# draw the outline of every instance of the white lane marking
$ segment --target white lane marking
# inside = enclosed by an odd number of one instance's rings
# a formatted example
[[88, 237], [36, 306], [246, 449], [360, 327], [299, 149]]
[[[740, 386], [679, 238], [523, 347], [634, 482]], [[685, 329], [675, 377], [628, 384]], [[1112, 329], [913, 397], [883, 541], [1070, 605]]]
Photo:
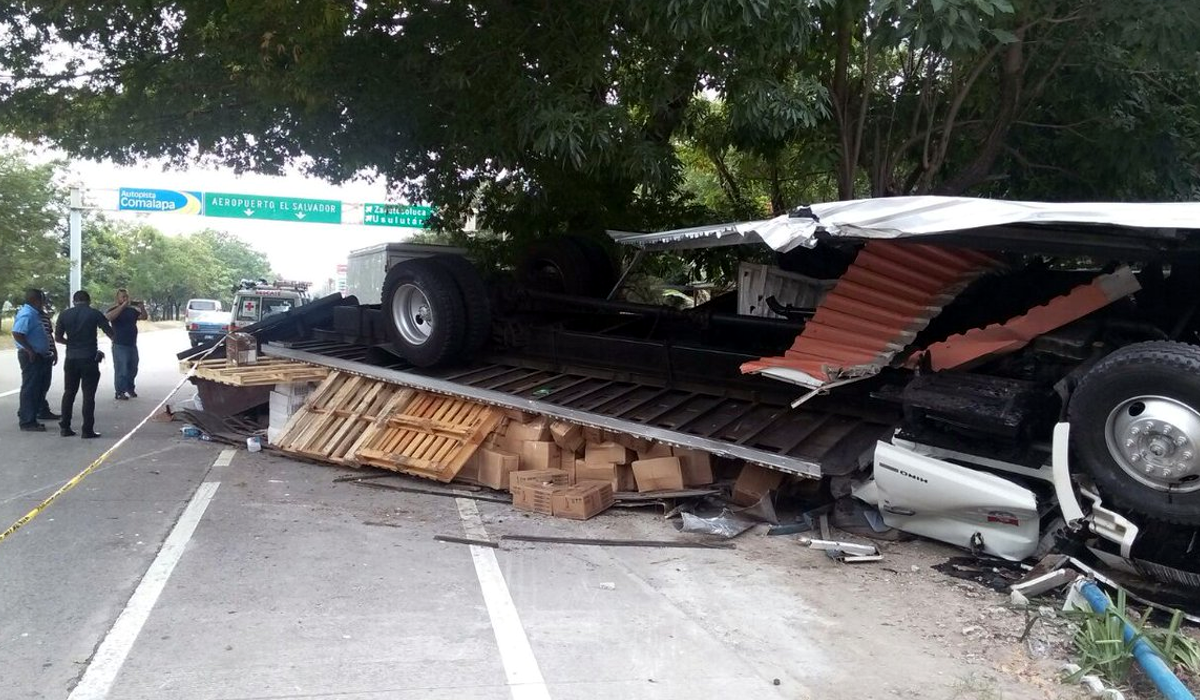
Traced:
[[1, 398], [20, 393], [20, 388], [0, 393], [0, 398]]
[[[472, 544], [469, 548], [499, 649], [501, 660], [513, 700], [550, 700], [549, 692], [521, 622], [493, 549]], [[458, 497], [456, 501], [466, 535], [473, 538], [489, 539], [474, 501]]]
[[213, 467], [226, 467], [230, 466], [233, 458], [237, 450], [230, 448], [224, 448], [222, 451], [213, 463]]
[[79, 683], [69, 695], [68, 700], [102, 700], [106, 698], [119, 672], [205, 511], [221, 482], [204, 482], [200, 486], [165, 541], [161, 549], [142, 579], [125, 607], [93, 656]]

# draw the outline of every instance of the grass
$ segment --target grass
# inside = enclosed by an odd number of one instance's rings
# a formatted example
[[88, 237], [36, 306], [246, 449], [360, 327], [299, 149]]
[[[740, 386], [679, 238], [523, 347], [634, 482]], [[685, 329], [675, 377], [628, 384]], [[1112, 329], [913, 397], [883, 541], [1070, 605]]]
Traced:
[[952, 688], [954, 692], [950, 700], [1003, 700], [1003, 694], [999, 688], [996, 680], [980, 676], [976, 674], [971, 674], [957, 680]]
[[[1077, 682], [1082, 675], [1096, 674], [1112, 685], [1124, 685], [1128, 681], [1135, 662], [1132, 650], [1137, 639], [1143, 639], [1162, 657], [1171, 668], [1194, 675], [1200, 673], [1200, 642], [1181, 631], [1183, 612], [1175, 611], [1168, 627], [1164, 629], [1152, 627], [1149, 623], [1150, 608], [1139, 616], [1128, 607], [1125, 591], [1118, 590], [1116, 603], [1111, 601], [1108, 610], [1103, 613], [1091, 611], [1075, 611], [1068, 614], [1079, 626], [1074, 639], [1081, 671], [1066, 677], [1065, 682]], [[1123, 637], [1124, 626], [1127, 622], [1134, 629], [1135, 635], [1127, 643]]]

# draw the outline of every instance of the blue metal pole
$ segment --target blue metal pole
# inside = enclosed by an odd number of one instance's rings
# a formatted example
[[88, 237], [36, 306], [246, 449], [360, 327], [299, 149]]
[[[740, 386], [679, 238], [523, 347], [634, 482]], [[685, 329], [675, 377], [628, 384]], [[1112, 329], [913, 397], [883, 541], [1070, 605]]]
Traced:
[[[1167, 700], [1196, 700], [1195, 696], [1186, 688], [1161, 657], [1144, 639], [1138, 638], [1133, 645], [1133, 653], [1138, 664]], [[1082, 584], [1080, 590], [1095, 612], [1102, 613], [1108, 609], [1110, 601], [1106, 595], [1094, 582], [1089, 581]], [[1123, 625], [1123, 638], [1127, 642], [1135, 638], [1136, 632], [1126, 621]]]

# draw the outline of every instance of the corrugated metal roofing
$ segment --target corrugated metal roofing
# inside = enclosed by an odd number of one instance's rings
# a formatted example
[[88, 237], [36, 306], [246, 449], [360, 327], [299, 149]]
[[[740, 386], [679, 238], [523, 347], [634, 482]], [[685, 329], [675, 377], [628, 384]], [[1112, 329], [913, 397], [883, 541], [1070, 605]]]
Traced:
[[1068, 293], [1006, 321], [952, 336], [913, 355], [906, 364], [915, 368], [924, 356], [928, 356], [931, 369], [937, 371], [956, 368], [975, 363], [983, 359], [1018, 350], [1039, 336], [1081, 318], [1139, 290], [1140, 285], [1130, 268], [1124, 266], [1113, 273], [1100, 275], [1089, 283], [1077, 286]]
[[791, 348], [781, 357], [764, 358], [742, 365], [744, 374], [780, 367], [797, 370], [813, 381], [804, 383], [816, 388], [850, 377], [876, 373], [889, 364], [968, 283], [998, 263], [994, 258], [975, 251], [949, 249], [930, 245], [887, 241], [871, 241], [864, 246], [851, 266], [826, 296]]

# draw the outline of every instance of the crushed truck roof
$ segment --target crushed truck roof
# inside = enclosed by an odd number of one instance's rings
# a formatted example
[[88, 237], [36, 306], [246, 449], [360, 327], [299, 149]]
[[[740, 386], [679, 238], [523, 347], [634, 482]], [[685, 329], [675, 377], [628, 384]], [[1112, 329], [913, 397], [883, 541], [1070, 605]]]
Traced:
[[920, 238], [922, 242], [995, 249], [1078, 253], [1103, 251], [1118, 254], [1144, 254], [1159, 251], [1200, 250], [1200, 202], [1172, 203], [1055, 203], [1010, 201], [959, 197], [917, 196], [843, 201], [801, 207], [789, 214], [767, 219], [692, 227], [652, 233], [609, 231], [609, 235], [619, 243], [649, 250], [674, 250], [760, 243], [780, 252], [816, 245], [823, 238], [856, 240]]

